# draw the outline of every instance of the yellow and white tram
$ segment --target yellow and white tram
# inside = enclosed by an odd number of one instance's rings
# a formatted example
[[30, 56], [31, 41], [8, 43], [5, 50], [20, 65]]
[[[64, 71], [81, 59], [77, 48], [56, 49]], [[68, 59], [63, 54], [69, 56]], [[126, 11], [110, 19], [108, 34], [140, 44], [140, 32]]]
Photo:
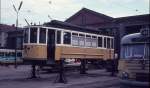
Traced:
[[76, 58], [81, 59], [97, 59], [108, 60], [113, 59], [114, 51], [113, 47], [114, 45], [114, 38], [110, 36], [100, 35], [98, 30], [92, 30], [88, 28], [77, 27], [70, 25], [66, 27], [66, 24], [63, 24], [63, 25], [56, 21], [54, 21], [49, 24], [40, 26], [29, 26], [25, 27], [24, 41], [23, 48], [23, 57], [25, 62], [38, 63], [46, 63], [54, 61], [58, 61], [64, 59]]
[[[85, 74], [85, 65], [86, 61], [84, 60], [102, 60], [106, 61], [109, 60], [113, 60], [114, 52], [114, 38], [110, 36], [100, 35], [99, 33], [100, 31], [94, 29], [81, 27], [70, 24], [67, 23], [54, 20], [49, 23], [45, 23], [44, 25], [33, 25], [25, 27], [23, 49], [23, 57], [24, 63], [31, 64], [32, 66], [32, 77], [35, 77], [35, 65], [51, 65], [60, 66], [60, 74], [62, 74], [63, 68], [63, 64], [62, 64], [65, 59], [77, 59], [81, 60], [81, 73]], [[60, 78], [62, 79], [62, 75], [59, 76], [61, 76]]]

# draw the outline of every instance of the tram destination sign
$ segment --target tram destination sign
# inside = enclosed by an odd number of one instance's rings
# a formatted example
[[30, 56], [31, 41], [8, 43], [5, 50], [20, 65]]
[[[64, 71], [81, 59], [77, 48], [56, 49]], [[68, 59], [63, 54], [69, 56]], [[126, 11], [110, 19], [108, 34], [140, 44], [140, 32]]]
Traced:
[[140, 38], [134, 38], [133, 37], [132, 42], [143, 43], [145, 42], [150, 43], [150, 41], [149, 37], [142, 37]]

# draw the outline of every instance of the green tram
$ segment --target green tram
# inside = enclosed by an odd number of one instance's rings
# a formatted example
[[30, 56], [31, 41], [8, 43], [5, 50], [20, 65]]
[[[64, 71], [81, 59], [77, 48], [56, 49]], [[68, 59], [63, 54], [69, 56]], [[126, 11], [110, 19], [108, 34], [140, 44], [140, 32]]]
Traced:
[[148, 28], [147, 30], [143, 30], [139, 33], [130, 34], [123, 37], [121, 41], [121, 59], [119, 60], [119, 64], [118, 68], [119, 72], [120, 81], [123, 86], [132, 86], [132, 87], [136, 86], [144, 88], [147, 87], [145, 88], [149, 87], [149, 67], [150, 51], [150, 31]]

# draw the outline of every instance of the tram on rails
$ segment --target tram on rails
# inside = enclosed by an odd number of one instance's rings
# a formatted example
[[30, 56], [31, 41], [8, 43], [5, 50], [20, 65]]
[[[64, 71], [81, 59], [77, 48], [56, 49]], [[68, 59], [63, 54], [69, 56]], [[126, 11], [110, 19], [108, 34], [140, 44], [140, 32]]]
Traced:
[[127, 35], [122, 38], [121, 45], [121, 59], [119, 61], [119, 66], [118, 66], [120, 81], [122, 85], [123, 83], [123, 86], [140, 86], [146, 88], [149, 86], [149, 67], [150, 51], [150, 31], [149, 29], [145, 29], [140, 32], [142, 33], [136, 33]]
[[112, 36], [100, 35], [100, 31], [94, 29], [81, 27], [64, 22], [53, 20], [52, 22], [46, 23], [42, 25], [33, 25], [24, 27], [25, 30], [24, 35], [23, 52], [23, 56], [24, 62], [32, 65], [36, 65], [45, 64], [49, 65], [58, 62], [62, 62], [66, 59], [77, 59], [81, 60], [81, 64], [83, 63], [84, 65], [86, 59], [87, 60], [102, 60], [106, 61], [109, 60], [113, 60], [114, 54], [114, 39]]

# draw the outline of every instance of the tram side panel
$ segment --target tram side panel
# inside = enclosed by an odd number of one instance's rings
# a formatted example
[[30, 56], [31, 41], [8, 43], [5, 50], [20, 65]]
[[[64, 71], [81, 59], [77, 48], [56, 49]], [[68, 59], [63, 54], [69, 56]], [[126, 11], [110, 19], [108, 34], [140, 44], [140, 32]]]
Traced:
[[34, 61], [35, 60], [39, 60], [43, 61], [47, 60], [47, 46], [45, 45], [24, 45], [23, 56], [25, 61], [28, 60], [26, 61], [33, 60]]
[[[55, 56], [55, 60], [60, 60], [61, 58], [65, 58], [65, 59], [69, 58], [73, 58], [86, 59], [99, 59], [104, 60], [113, 59], [112, 54], [113, 54], [113, 50], [102, 49], [92, 48], [87, 48], [73, 47], [59, 46], [56, 47]], [[108, 53], [109, 50], [110, 53]]]
[[[71, 58], [87, 59], [97, 59], [106, 60], [104, 61], [108, 60], [113, 59], [113, 54], [114, 50], [112, 49], [104, 49], [90, 48], [86, 48], [74, 47], [58, 46], [55, 49], [55, 59], [56, 61], [61, 59], [62, 58], [66, 58], [64, 59]], [[26, 60], [34, 60], [32, 61], [37, 60], [44, 61], [48, 60], [47, 57], [47, 46], [45, 45], [46, 46], [42, 45], [24, 45], [23, 56], [25, 61]]]

